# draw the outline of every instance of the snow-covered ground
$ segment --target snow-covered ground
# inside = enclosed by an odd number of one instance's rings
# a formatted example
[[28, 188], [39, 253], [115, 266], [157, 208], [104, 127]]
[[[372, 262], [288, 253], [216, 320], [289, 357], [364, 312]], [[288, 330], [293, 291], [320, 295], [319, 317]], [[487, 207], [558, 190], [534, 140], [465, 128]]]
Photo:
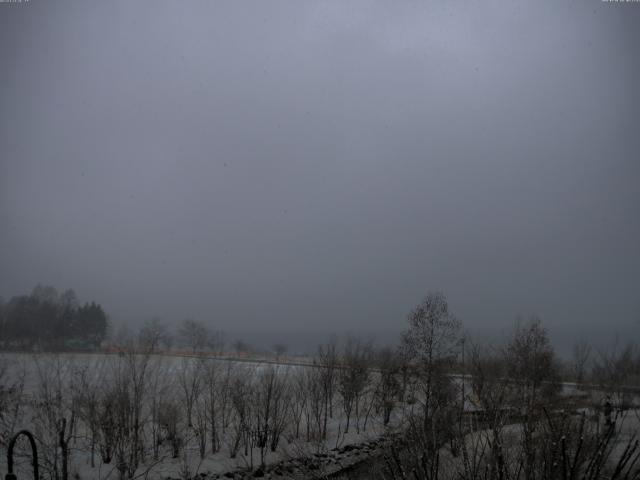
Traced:
[[[294, 458], [324, 458], [335, 463], [357, 461], [360, 449], [344, 449], [349, 445], [362, 445], [362, 452], [372, 453], [376, 440], [399, 431], [413, 406], [396, 402], [388, 425], [383, 425], [382, 414], [375, 399], [377, 373], [372, 371], [371, 384], [361, 396], [358, 413], [352, 412], [349, 431], [345, 433], [347, 421], [342, 397], [335, 385], [332, 400], [332, 414], [327, 423], [326, 439], [318, 440], [316, 415], [323, 415], [322, 408], [313, 405], [313, 399], [298, 397], [299, 388], [311, 388], [306, 384], [315, 368], [301, 365], [277, 365], [255, 362], [154, 356], [138, 375], [143, 384], [141, 418], [143, 435], [144, 457], [136, 471], [135, 476], [147, 478], [190, 478], [198, 474], [206, 474], [211, 477], [256, 468], [261, 465], [261, 449], [238, 433], [239, 419], [231, 392], [232, 385], [252, 385], [253, 390], [243, 392], [254, 400], [246, 402], [253, 415], [259, 415], [260, 379], [273, 372], [284, 382], [287, 409], [284, 428], [275, 452], [263, 448], [265, 465], [282, 465]], [[74, 408], [75, 426], [70, 438], [70, 478], [85, 479], [118, 478], [117, 462], [102, 463], [99, 445], [103, 440], [98, 437], [95, 453], [91, 454], [90, 430], [74, 402], [84, 387], [99, 397], [107, 391], [114, 376], [128, 374], [129, 359], [117, 355], [71, 354], [7, 354], [0, 356], [0, 365], [6, 366], [0, 380], [5, 389], [23, 382], [20, 401], [16, 412], [10, 409], [2, 412], [2, 435], [27, 427], [35, 432], [46, 451], [41, 453], [41, 463], [46, 459], [60, 461], [60, 450], [56, 451], [57, 439], [56, 424], [63, 416], [70, 423]], [[220, 449], [213, 454], [209, 438], [205, 456], [201, 458], [198, 440], [202, 430], [208, 437], [210, 428], [197, 429], [197, 415], [202, 414], [206, 426], [211, 417], [207, 408], [207, 374], [216, 374], [212, 384], [216, 390], [215, 395], [227, 394], [226, 406], [220, 397], [215, 411]], [[179, 412], [176, 427], [180, 442], [179, 455], [174, 458], [170, 440], [165, 438], [157, 449], [157, 458], [153, 453], [153, 443], [164, 435], [156, 435], [162, 427], [153, 411], [167, 401], [179, 405]], [[626, 411], [618, 423], [621, 433], [620, 440], [628, 439], [637, 433], [640, 426], [640, 409]], [[586, 400], [596, 405], [602, 402], [603, 394], [597, 391], [584, 392], [573, 384], [564, 384], [561, 394], [566, 397]], [[60, 405], [48, 412], [57, 418], [47, 418], [37, 412], [37, 406], [44, 398], [53, 399], [58, 389], [63, 399]], [[472, 411], [478, 408], [472, 400], [470, 380], [457, 375], [455, 382], [466, 391], [465, 410]], [[190, 389], [196, 392], [193, 427], [187, 426], [186, 404]], [[506, 435], [516, 443], [520, 434], [518, 425], [506, 427]], [[6, 452], [0, 448], [0, 475], [6, 471]], [[239, 444], [235, 458], [231, 455], [237, 437]], [[484, 434], [480, 431], [469, 435], [469, 441]], [[28, 469], [27, 460], [23, 459], [21, 468]], [[132, 364], [139, 368], [142, 364], [139, 359]], [[294, 417], [296, 408], [300, 417], [299, 423]], [[260, 424], [254, 418], [247, 423]], [[235, 400], [242, 404], [242, 397]]]
[[[184, 384], [194, 380], [184, 370], [200, 360], [158, 356], [151, 359], [143, 376], [145, 387], [141, 421], [145, 423], [144, 432], [145, 457], [134, 475], [149, 478], [189, 478], [201, 473], [214, 476], [244, 469], [256, 468], [261, 464], [260, 447], [246, 448], [242, 438], [235, 458], [230, 458], [238, 428], [238, 417], [230, 397], [224, 413], [221, 406], [215, 414], [217, 422], [221, 425], [223, 415], [228, 416], [225, 431], [219, 426], [220, 450], [211, 454], [211, 442], [207, 444], [204, 459], [200, 456], [197, 428], [188, 426], [186, 421]], [[403, 405], [395, 405], [389, 425], [383, 426], [382, 414], [373, 403], [373, 382], [361, 398], [358, 413], [352, 412], [349, 431], [345, 433], [347, 421], [340, 395], [335, 386], [332, 402], [332, 415], [327, 422], [326, 440], [319, 441], [314, 428], [312, 399], [296, 399], [296, 382], [303, 381], [312, 367], [254, 364], [206, 359], [208, 365], [216, 364], [216, 386], [223, 390], [226, 372], [231, 371], [230, 382], [248, 381], [260, 386], [260, 377], [275, 368], [278, 376], [283, 379], [289, 403], [302, 402], [296, 406], [302, 409], [300, 425], [296, 426], [292, 411], [287, 413], [286, 424], [275, 452], [265, 449], [265, 465], [274, 464], [293, 458], [309, 457], [340, 449], [344, 446], [369, 442], [393, 430], [402, 420], [405, 410]], [[71, 421], [74, 398], [85, 381], [98, 396], [108, 389], [106, 378], [123, 373], [125, 359], [113, 355], [75, 354], [49, 355], [10, 354], [1, 359], [8, 367], [0, 383], [9, 386], [23, 381], [22, 397], [12, 430], [31, 429], [45, 445], [40, 455], [42, 465], [46, 458], [60, 462], [60, 449], [56, 450], [57, 434], [55, 430], [56, 419], [45, 418], [36, 411], [38, 403], [47, 395], [59, 390], [64, 399], [52, 412]], [[90, 431], [79, 412], [74, 413], [75, 427], [70, 439], [69, 478], [84, 479], [118, 478], [116, 458], [104, 464], [98, 446], [91, 455]], [[160, 427], [151, 412], [154, 397], [157, 403], [169, 399], [180, 405], [181, 413], [178, 427], [181, 445], [179, 455], [174, 459], [170, 441], [165, 439], [159, 447], [157, 459], [153, 458], [151, 429]], [[205, 370], [194, 370], [199, 376], [199, 402], [205, 402]], [[6, 472], [6, 455], [4, 449], [0, 453], [0, 473]], [[20, 468], [29, 470], [28, 460], [24, 458], [18, 463]], [[153, 383], [161, 382], [162, 387], [152, 391]], [[260, 405], [250, 405], [257, 416]], [[207, 414], [204, 403], [200, 403], [203, 412]], [[308, 420], [311, 433], [307, 435]]]

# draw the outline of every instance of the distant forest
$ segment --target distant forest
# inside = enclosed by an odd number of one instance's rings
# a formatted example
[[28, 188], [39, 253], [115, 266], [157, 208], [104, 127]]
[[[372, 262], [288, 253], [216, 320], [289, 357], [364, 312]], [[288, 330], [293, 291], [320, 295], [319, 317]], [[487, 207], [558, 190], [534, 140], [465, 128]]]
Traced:
[[49, 350], [64, 349], [93, 349], [98, 348], [107, 335], [108, 325], [108, 318], [101, 305], [94, 302], [80, 304], [74, 291], [70, 289], [60, 293], [53, 287], [37, 285], [30, 294], [14, 296], [6, 303], [0, 299], [0, 348], [16, 350], [35, 349]]

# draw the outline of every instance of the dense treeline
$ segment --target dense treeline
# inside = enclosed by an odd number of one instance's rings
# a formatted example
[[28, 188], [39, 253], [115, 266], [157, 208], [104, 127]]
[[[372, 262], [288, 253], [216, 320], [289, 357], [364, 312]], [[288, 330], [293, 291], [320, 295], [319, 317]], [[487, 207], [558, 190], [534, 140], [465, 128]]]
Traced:
[[12, 297], [6, 304], [0, 300], [0, 347], [7, 349], [92, 349], [97, 348], [106, 337], [108, 326], [108, 318], [101, 305], [91, 302], [80, 305], [74, 291], [70, 289], [60, 293], [54, 287], [37, 285], [30, 294]]

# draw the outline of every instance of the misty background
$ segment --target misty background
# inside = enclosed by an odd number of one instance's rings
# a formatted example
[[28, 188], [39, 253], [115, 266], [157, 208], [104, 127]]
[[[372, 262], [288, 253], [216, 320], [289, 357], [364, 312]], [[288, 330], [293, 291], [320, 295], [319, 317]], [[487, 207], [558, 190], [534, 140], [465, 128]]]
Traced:
[[388, 339], [404, 328], [406, 313], [430, 290], [444, 290], [455, 313], [470, 332], [497, 336], [519, 316], [539, 315], [561, 349], [582, 337], [596, 344], [640, 334], [640, 4], [581, 1], [386, 2], [352, 1], [81, 2], [33, 0], [0, 6], [0, 295], [6, 300], [40, 283], [75, 289], [81, 300], [101, 302], [114, 324], [138, 324], [154, 315], [172, 324], [190, 316], [233, 335], [249, 335], [254, 341], [319, 342], [319, 336], [348, 332]]

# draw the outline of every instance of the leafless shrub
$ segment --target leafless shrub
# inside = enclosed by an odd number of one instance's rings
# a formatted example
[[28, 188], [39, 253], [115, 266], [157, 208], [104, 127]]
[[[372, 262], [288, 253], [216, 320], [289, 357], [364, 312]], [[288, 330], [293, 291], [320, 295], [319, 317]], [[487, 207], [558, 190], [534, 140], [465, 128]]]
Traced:
[[289, 411], [292, 419], [292, 432], [290, 436], [290, 440], [294, 438], [299, 440], [300, 436], [300, 428], [305, 410], [306, 410], [308, 400], [307, 377], [305, 370], [301, 369], [297, 369], [292, 373], [290, 386], [291, 390], [291, 398]]
[[0, 357], [0, 446], [7, 447], [8, 443], [22, 421], [24, 413], [24, 396], [26, 372], [24, 366], [15, 361], [10, 360], [4, 357]]
[[52, 478], [58, 478], [67, 479], [69, 470], [69, 444], [75, 433], [75, 428], [78, 415], [78, 404], [74, 396], [69, 392], [76, 392], [76, 388], [72, 360], [67, 357], [64, 358], [60, 355], [48, 355], [44, 357], [33, 356], [37, 374], [37, 382], [36, 389], [33, 399], [33, 426], [35, 435], [40, 441], [41, 464], [45, 474]]
[[379, 370], [375, 387], [375, 399], [378, 409], [382, 411], [384, 426], [388, 425], [390, 420], [391, 414], [401, 392], [401, 371], [402, 367], [399, 353], [391, 348], [382, 348], [377, 354], [375, 363]]
[[186, 418], [188, 427], [193, 427], [193, 411], [199, 395], [200, 395], [201, 385], [202, 362], [198, 359], [190, 358], [182, 358], [179, 365], [177, 374], [178, 382], [181, 391], [183, 404], [186, 409]]
[[259, 449], [261, 466], [264, 466], [265, 458], [265, 453], [268, 447], [272, 452], [276, 450], [281, 435], [287, 424], [287, 417], [290, 399], [290, 395], [287, 391], [287, 372], [281, 373], [277, 367], [269, 366], [257, 377], [253, 390], [252, 421], [250, 427], [256, 445]]
[[147, 422], [149, 418], [147, 401], [151, 360], [150, 354], [138, 355], [132, 353], [127, 353], [117, 358], [109, 375], [110, 379], [105, 395], [103, 412], [105, 429], [104, 428], [105, 450], [113, 449], [115, 453], [116, 467], [121, 478], [133, 478], [145, 455], [144, 435]]
[[365, 344], [353, 338], [349, 338], [344, 347], [342, 358], [342, 365], [338, 372], [338, 386], [342, 401], [343, 411], [346, 418], [346, 422], [344, 432], [348, 433], [353, 414], [355, 414], [355, 419], [356, 429], [359, 434], [360, 430], [360, 415], [361, 403], [364, 391], [368, 384], [370, 375], [369, 364], [371, 357], [371, 348], [370, 344]]
[[230, 419], [231, 431], [228, 437], [229, 454], [231, 458], [236, 458], [240, 445], [244, 443], [245, 455], [248, 455], [251, 426], [250, 422], [251, 408], [251, 383], [250, 372], [246, 369], [238, 370], [234, 374], [231, 380], [230, 387], [230, 394], [231, 412]]
[[630, 343], [620, 350], [617, 344], [611, 349], [607, 351], [600, 351], [594, 361], [593, 370], [593, 380], [602, 389], [609, 393], [618, 412], [622, 413], [634, 405], [634, 397], [637, 393], [640, 382], [640, 352], [635, 344]]
[[327, 423], [329, 418], [333, 418], [334, 396], [337, 380], [338, 382], [339, 362], [337, 346], [337, 341], [333, 339], [329, 343], [319, 346], [314, 363], [321, 367], [318, 373], [317, 380], [319, 380], [322, 391], [321, 399], [322, 405], [322, 417], [320, 433], [323, 440], [327, 437]]
[[183, 444], [183, 438], [180, 426], [183, 419], [180, 405], [176, 401], [166, 400], [160, 403], [158, 414], [158, 422], [162, 429], [163, 430], [162, 441], [167, 440], [170, 444], [173, 458], [179, 458], [181, 448]]
[[319, 451], [321, 444], [326, 437], [326, 421], [328, 413], [328, 401], [327, 397], [328, 391], [326, 380], [326, 373], [320, 368], [310, 368], [305, 371], [305, 382], [307, 393], [307, 400], [304, 405], [304, 413], [306, 428], [306, 441], [314, 443]]

